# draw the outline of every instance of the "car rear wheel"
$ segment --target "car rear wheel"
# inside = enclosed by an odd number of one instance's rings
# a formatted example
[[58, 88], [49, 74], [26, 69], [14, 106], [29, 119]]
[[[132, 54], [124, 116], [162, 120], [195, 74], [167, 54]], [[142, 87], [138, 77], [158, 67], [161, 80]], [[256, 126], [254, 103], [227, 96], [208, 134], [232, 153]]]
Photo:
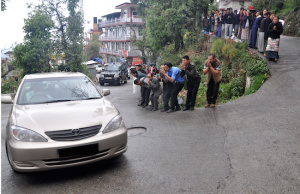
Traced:
[[100, 83], [101, 86], [104, 86], [104, 83]]

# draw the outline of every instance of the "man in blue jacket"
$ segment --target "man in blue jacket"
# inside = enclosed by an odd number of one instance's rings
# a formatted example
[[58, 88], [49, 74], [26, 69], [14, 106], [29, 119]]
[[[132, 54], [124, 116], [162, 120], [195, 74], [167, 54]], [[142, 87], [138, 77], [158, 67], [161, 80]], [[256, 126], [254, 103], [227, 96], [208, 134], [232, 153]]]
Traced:
[[[166, 62], [168, 63], [165, 63], [164, 70], [161, 70], [161, 72], [163, 76], [164, 82], [168, 83], [169, 82], [174, 83], [174, 87], [171, 92], [171, 106], [167, 113], [170, 113], [175, 112], [181, 110], [179, 105], [178, 103], [177, 96], [184, 86], [185, 78], [180, 76], [181, 72], [181, 71], [179, 68], [175, 67], [174, 68], [170, 62]], [[164, 103], [168, 103], [168, 99], [164, 99]]]

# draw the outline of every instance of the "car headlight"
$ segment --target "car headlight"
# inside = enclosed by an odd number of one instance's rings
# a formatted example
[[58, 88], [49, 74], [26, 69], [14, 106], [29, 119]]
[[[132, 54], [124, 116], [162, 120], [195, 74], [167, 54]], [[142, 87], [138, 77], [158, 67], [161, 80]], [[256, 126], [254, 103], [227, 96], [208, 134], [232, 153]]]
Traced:
[[17, 140], [27, 142], [47, 142], [48, 140], [46, 138], [39, 134], [31, 130], [24, 128], [13, 125], [11, 126], [12, 132], [12, 134]]
[[119, 74], [115, 74], [114, 76], [115, 78], [119, 78], [121, 76]]
[[113, 131], [120, 128], [125, 127], [125, 125], [123, 121], [122, 117], [120, 114], [118, 115], [111, 120], [107, 125], [103, 131], [103, 133], [105, 133]]
[[100, 74], [100, 77], [104, 77], [104, 75], [102, 74]]

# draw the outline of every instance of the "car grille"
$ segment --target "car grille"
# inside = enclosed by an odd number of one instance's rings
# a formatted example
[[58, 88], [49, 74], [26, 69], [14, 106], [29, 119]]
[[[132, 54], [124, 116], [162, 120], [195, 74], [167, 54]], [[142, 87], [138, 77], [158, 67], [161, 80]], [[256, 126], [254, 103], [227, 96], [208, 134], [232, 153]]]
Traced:
[[104, 74], [104, 77], [114, 77], [114, 75], [110, 74]]
[[97, 153], [98, 154], [88, 155], [82, 155], [67, 157], [60, 158], [54, 159], [43, 160], [45, 163], [45, 165], [50, 166], [62, 165], [71, 164], [82, 162], [99, 158], [107, 156], [109, 153], [110, 149], [106, 149], [108, 150], [103, 150]]
[[98, 134], [102, 126], [103, 125], [96, 125], [98, 126], [85, 127], [87, 128], [72, 129], [56, 131], [51, 131], [45, 132], [47, 136], [53, 140], [58, 141], [70, 141], [82, 139], [90, 137], [95, 135]]

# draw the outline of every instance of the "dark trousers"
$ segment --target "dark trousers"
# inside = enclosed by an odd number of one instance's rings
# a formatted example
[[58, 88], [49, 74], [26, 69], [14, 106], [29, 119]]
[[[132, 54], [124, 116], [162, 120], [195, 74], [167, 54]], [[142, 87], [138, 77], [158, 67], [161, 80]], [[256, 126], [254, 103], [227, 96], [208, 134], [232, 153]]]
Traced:
[[145, 87], [141, 87], [141, 95], [142, 99], [141, 101], [141, 105], [148, 106], [149, 102], [149, 99], [151, 90], [149, 88]]
[[169, 99], [170, 101], [172, 91], [174, 87], [174, 84], [169, 82], [170, 83], [165, 83], [163, 91], [164, 108], [164, 110], [169, 110]]
[[155, 109], [158, 109], [158, 104], [159, 104], [158, 100], [160, 95], [152, 93], [150, 95], [151, 107]]
[[171, 109], [175, 110], [175, 106], [177, 108], [180, 108], [180, 106], [179, 106], [177, 97], [179, 93], [182, 89], [184, 86], [184, 82], [179, 82], [175, 83], [175, 85], [171, 93]]
[[186, 108], [194, 107], [195, 105], [197, 94], [200, 83], [201, 82], [192, 83], [188, 82], [187, 85], [187, 90], [188, 88], [186, 103]]
[[207, 103], [210, 104], [216, 104], [217, 96], [218, 96], [219, 88], [220, 83], [217, 83], [217, 85], [214, 81], [214, 79], [211, 79], [208, 84], [207, 93]]

